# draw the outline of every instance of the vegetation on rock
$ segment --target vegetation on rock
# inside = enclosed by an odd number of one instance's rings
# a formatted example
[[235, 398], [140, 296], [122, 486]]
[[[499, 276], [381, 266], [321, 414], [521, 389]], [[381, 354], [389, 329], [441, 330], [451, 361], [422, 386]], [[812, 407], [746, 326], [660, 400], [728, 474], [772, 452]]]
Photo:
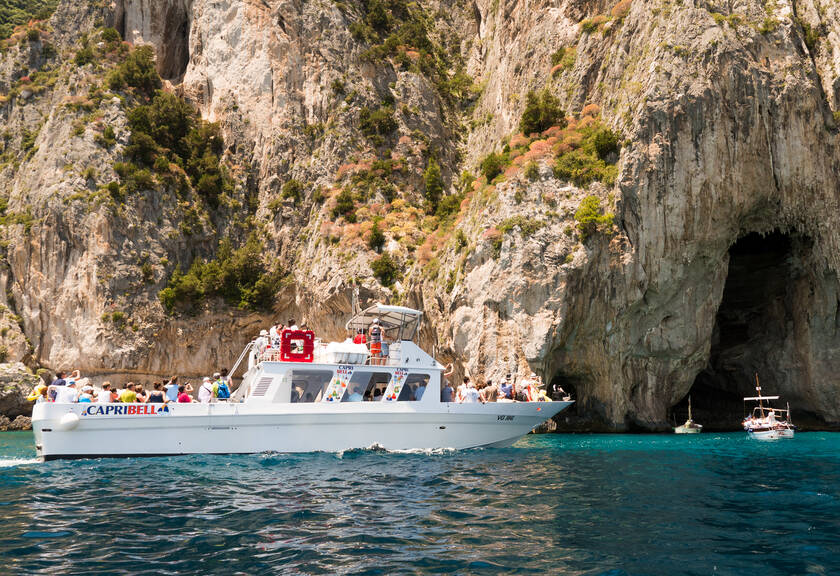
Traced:
[[159, 294], [160, 301], [166, 310], [171, 313], [177, 310], [195, 314], [206, 299], [214, 297], [221, 297], [230, 305], [249, 310], [270, 309], [280, 282], [278, 271], [270, 270], [264, 262], [264, 246], [256, 234], [252, 234], [243, 246], [234, 250], [229, 239], [221, 240], [215, 259], [209, 260], [196, 259], [185, 274], [178, 267], [172, 274], [167, 285]]
[[577, 223], [577, 228], [582, 241], [586, 241], [591, 235], [599, 231], [609, 229], [613, 224], [614, 216], [610, 213], [604, 213], [601, 206], [599, 198], [593, 195], [590, 195], [584, 198], [576, 211], [574, 216]]
[[51, 16], [58, 4], [58, 0], [0, 0], [0, 39], [8, 38], [12, 33], [16, 26], [23, 25], [32, 20], [46, 20]]
[[556, 125], [566, 127], [565, 113], [562, 109], [559, 101], [548, 89], [544, 89], [539, 94], [531, 90], [526, 94], [526, 105], [521, 118], [519, 126], [520, 131], [526, 135], [542, 132]]

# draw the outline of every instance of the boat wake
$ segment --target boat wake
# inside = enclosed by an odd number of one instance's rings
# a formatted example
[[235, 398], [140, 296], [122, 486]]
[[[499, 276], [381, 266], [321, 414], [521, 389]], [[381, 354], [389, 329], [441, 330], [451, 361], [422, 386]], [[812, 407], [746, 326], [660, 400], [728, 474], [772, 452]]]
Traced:
[[365, 448], [351, 449], [335, 452], [336, 456], [341, 459], [347, 456], [351, 457], [355, 455], [376, 452], [390, 454], [430, 455], [443, 455], [458, 452], [453, 448], [439, 448], [395, 449], [388, 449], [377, 442]]
[[27, 459], [19, 458], [15, 458], [13, 459], [0, 459], [0, 468], [5, 468], [26, 465], [34, 464], [38, 464], [40, 461], [36, 458]]

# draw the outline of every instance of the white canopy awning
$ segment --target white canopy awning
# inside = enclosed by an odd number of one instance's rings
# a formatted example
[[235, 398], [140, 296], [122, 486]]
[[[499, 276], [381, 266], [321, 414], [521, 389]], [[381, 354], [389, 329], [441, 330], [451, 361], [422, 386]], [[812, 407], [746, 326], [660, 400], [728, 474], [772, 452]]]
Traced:
[[356, 330], [360, 328], [367, 330], [375, 319], [379, 319], [381, 326], [386, 330], [399, 329], [401, 339], [409, 340], [413, 338], [419, 326], [423, 313], [417, 310], [401, 306], [376, 304], [362, 311], [349, 320], [346, 325], [347, 330]]

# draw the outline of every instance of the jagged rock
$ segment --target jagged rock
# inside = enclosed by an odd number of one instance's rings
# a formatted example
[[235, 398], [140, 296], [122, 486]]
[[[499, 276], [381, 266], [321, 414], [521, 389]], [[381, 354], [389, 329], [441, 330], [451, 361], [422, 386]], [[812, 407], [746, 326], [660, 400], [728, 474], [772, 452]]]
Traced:
[[31, 417], [22, 415], [19, 415], [9, 424], [7, 429], [11, 431], [23, 431], [32, 429]]
[[[606, 2], [458, 3], [433, 12], [435, 29], [453, 56], [460, 53], [482, 94], [458, 121], [416, 67], [369, 59], [367, 43], [354, 38], [349, 26], [364, 16], [357, 4], [175, 0], [118, 0], [111, 8], [63, 1], [53, 19], [58, 45], [71, 52], [79, 36], [103, 17], [132, 42], [153, 44], [168, 87], [187, 96], [208, 119], [221, 121], [241, 184], [255, 199], [254, 218], [270, 253], [291, 273], [272, 314], [247, 314], [218, 307], [193, 318], [168, 318], [156, 297], [177, 262], [211, 256], [215, 240], [228, 232], [230, 222], [208, 216], [192, 237], [180, 233], [184, 213], [176, 196], [152, 189], [113, 208], [97, 203], [81, 171], [93, 166], [101, 185], [118, 178], [113, 169], [129, 140], [125, 109], [118, 98], [104, 99], [95, 113], [116, 132], [117, 142], [110, 150], [97, 145], [93, 127], [73, 128], [85, 115], [70, 113], [67, 106], [104, 82], [91, 68], [70, 66], [52, 90], [0, 106], [14, 160], [0, 168], [0, 188], [10, 191], [8, 211], [31, 212], [31, 222], [6, 225], [8, 271], [0, 269], [0, 298], [22, 319], [23, 333], [3, 335], [12, 360], [26, 355], [25, 336], [32, 340], [32, 358], [53, 370], [79, 368], [88, 376], [122, 378], [204, 373], [231, 362], [259, 327], [278, 317], [302, 317], [324, 337], [340, 336], [354, 300], [390, 299], [423, 307], [429, 322], [420, 341], [475, 377], [539, 372], [547, 382], [559, 381], [578, 401], [559, 426], [605, 430], [662, 429], [691, 389], [696, 418], [739, 419], [740, 397], [750, 392], [757, 371], [767, 390], [784, 395], [801, 417], [816, 425], [840, 425], [840, 402], [834, 375], [840, 371], [838, 175], [838, 9], [830, 2], [738, 2], [733, 13], [694, 1], [653, 7], [646, 2]], [[387, 152], [405, 174], [406, 199], [422, 207], [422, 164], [433, 149], [439, 156], [450, 192], [461, 169], [476, 171], [480, 159], [517, 130], [528, 89], [550, 87], [570, 116], [592, 106], [622, 139], [617, 183], [580, 188], [553, 176], [550, 156], [540, 160], [533, 182], [514, 173], [498, 185], [469, 191], [455, 227], [464, 234], [465, 246], [442, 237], [439, 251], [421, 263], [428, 229], [395, 223], [384, 249], [408, 267], [394, 293], [373, 278], [362, 228], [334, 223], [330, 201], [312, 202], [315, 189], [335, 192], [344, 185], [335, 175], [372, 160], [358, 133], [360, 109], [395, 99], [396, 132]], [[589, 193], [615, 214], [615, 227], [581, 243], [573, 213]], [[43, 63], [17, 44], [0, 56], [0, 89], [7, 90], [26, 68]], [[304, 205], [279, 197], [282, 185], [294, 177], [308, 182]], [[544, 225], [532, 234], [495, 228], [505, 221], [540, 221]], [[139, 280], [138, 261], [145, 255], [155, 272], [148, 284]], [[570, 63], [558, 69], [551, 55], [575, 47]], [[122, 331], [105, 319], [117, 310], [130, 320]], [[38, 130], [32, 148], [23, 151], [20, 135]], [[359, 240], [336, 247], [333, 239], [354, 234]], [[807, 36], [802, 21], [819, 34]]]
[[0, 415], [13, 419], [19, 416], [30, 416], [33, 404], [26, 399], [39, 380], [26, 366], [19, 363], [6, 363], [0, 364]]

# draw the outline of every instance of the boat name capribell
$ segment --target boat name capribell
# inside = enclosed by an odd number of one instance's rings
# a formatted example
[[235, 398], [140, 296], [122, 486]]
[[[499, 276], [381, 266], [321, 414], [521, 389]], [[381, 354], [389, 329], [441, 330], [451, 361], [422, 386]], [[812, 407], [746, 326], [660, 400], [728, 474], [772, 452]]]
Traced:
[[170, 409], [167, 405], [147, 404], [140, 404], [118, 405], [115, 404], [101, 405], [94, 404], [85, 408], [82, 413], [83, 416], [108, 415], [150, 415], [169, 414]]

